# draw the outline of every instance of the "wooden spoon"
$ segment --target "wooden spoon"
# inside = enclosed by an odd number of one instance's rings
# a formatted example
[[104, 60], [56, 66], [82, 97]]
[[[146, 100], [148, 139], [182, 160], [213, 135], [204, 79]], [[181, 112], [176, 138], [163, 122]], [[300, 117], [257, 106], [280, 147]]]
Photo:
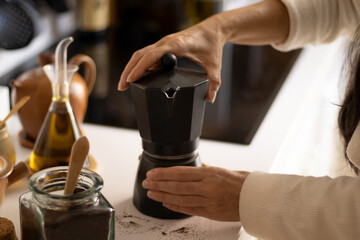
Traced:
[[12, 109], [4, 119], [5, 120], [0, 121], [0, 128], [4, 125], [6, 121], [24, 105], [30, 98], [30, 96], [26, 96], [22, 98]]
[[83, 136], [78, 139], [75, 142], [72, 147], [68, 172], [66, 180], [64, 193], [65, 195], [69, 194], [73, 194], [74, 188], [75, 190], [76, 183], [89, 151], [89, 142], [87, 138], [88, 137]]

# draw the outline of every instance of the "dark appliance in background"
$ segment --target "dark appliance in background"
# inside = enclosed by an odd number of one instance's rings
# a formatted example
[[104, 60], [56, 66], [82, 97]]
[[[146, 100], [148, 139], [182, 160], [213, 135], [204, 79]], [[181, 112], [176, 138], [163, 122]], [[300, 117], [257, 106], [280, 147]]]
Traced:
[[[207, 103], [204, 120], [202, 137], [210, 139], [246, 144], [250, 143], [290, 70], [301, 50], [284, 53], [276, 50], [269, 46], [243, 46], [227, 43], [224, 47], [221, 77], [222, 84], [215, 103]], [[135, 0], [117, 1], [117, 13], [119, 17], [116, 25], [119, 30], [109, 38], [108, 50], [110, 66], [117, 66], [117, 70], [112, 68], [105, 74], [108, 80], [103, 80], [103, 87], [100, 87], [102, 80], [96, 82], [100, 89], [116, 89], [121, 72], [133, 52], [157, 41], [164, 36], [188, 27], [222, 10], [222, 1], [192, 0], [151, 0], [147, 1]], [[110, 95], [100, 94], [103, 96], [96, 99], [95, 94], [90, 97], [89, 105], [97, 105], [93, 108], [89, 107], [86, 121], [102, 123], [130, 128], [137, 128], [134, 110], [131, 106], [132, 101], [129, 91], [119, 93], [109, 91]], [[186, 59], [179, 59], [178, 67], [190, 68], [200, 71], [204, 71], [201, 67]], [[120, 104], [120, 108], [105, 102], [115, 101]]]
[[150, 43], [154, 43], [164, 36], [187, 28], [214, 14], [222, 11], [223, 7], [223, 0], [146, 0], [123, 0], [121, 1], [116, 1], [116, 6], [117, 10], [116, 15], [116, 25], [122, 28], [126, 28], [131, 34], [136, 34], [138, 37], [137, 41], [142, 47]]
[[[122, 92], [117, 92], [117, 85], [121, 74], [127, 62], [135, 51], [157, 41], [167, 34], [173, 33], [190, 26], [213, 14], [222, 10], [222, 1], [192, 0], [125, 0], [119, 1], [111, 0], [111, 22], [105, 35], [89, 37], [78, 31], [73, 34], [75, 40], [69, 48], [69, 57], [77, 53], [83, 53], [93, 58], [97, 65], [98, 75], [94, 89], [89, 98], [88, 109], [84, 122], [129, 128], [137, 128], [133, 101], [129, 90]], [[221, 77], [222, 84], [214, 104], [206, 103], [206, 110], [204, 118], [202, 137], [217, 140], [246, 144], [250, 143], [290, 70], [301, 50], [284, 53], [277, 51], [269, 46], [243, 46], [227, 43], [224, 47]], [[185, 59], [178, 59], [178, 66], [204, 71], [201, 67]], [[22, 72], [13, 72], [0, 79], [0, 83], [8, 82]], [[36, 66], [36, 55], [32, 61], [28, 61], [26, 67], [30, 68]], [[25, 71], [24, 68], [17, 68]]]
[[40, 15], [38, 11], [38, 7], [33, 0], [12, 0], [8, 1], [2, 0], [0, 3], [0, 48], [10, 50], [22, 48], [28, 45], [35, 36], [39, 31], [39, 27]]
[[26, 47], [36, 36], [41, 30], [41, 8], [45, 6], [57, 13], [61, 13], [70, 10], [64, 0], [0, 0], [0, 49], [12, 50]]

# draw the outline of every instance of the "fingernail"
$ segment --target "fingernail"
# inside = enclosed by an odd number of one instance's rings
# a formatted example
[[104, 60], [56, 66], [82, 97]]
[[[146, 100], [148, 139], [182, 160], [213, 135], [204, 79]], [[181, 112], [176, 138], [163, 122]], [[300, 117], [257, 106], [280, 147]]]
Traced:
[[118, 85], [118, 90], [121, 91], [122, 90], [120, 81]]
[[145, 188], [149, 188], [150, 186], [150, 181], [147, 179], [146, 179], [142, 182], [142, 186]]
[[131, 83], [129, 82], [133, 82], [133, 76], [132, 71], [128, 76], [126, 80], [126, 82]]
[[146, 176], [149, 178], [153, 178], [154, 176], [154, 172], [151, 170], [147, 172]]
[[149, 198], [153, 198], [154, 196], [153, 191], [147, 191], [147, 195]]
[[213, 103], [215, 102], [217, 92], [215, 91], [211, 91], [210, 94], [210, 102]]

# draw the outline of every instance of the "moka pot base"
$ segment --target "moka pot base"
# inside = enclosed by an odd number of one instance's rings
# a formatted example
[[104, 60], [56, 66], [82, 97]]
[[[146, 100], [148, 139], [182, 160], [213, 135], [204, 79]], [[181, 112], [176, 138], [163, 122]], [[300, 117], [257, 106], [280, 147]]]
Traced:
[[192, 166], [197, 167], [201, 166], [200, 158], [197, 152], [192, 153], [187, 155], [183, 155], [178, 158], [175, 156], [166, 157], [168, 156], [156, 156], [149, 154], [144, 151], [140, 157], [140, 161], [137, 173], [134, 190], [133, 201], [136, 208], [142, 213], [149, 216], [162, 219], [181, 219], [189, 217], [189, 215], [172, 211], [162, 206], [162, 203], [153, 200], [147, 197], [147, 189], [142, 188], [142, 183], [146, 177], [146, 173], [150, 170], [154, 168], [162, 167], [185, 166]]

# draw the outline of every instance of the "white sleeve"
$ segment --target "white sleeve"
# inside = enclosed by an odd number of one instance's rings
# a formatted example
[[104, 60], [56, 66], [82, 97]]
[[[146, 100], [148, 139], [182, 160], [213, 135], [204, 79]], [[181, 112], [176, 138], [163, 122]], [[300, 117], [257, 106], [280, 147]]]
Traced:
[[337, 37], [345, 34], [352, 35], [360, 23], [360, 0], [281, 0], [287, 8], [289, 14], [290, 22], [289, 36], [285, 42], [280, 44], [272, 44], [276, 49], [284, 51], [301, 47], [307, 44], [319, 44], [331, 42], [337, 38]]
[[255, 172], [250, 174], [247, 178], [243, 186], [240, 196], [240, 216], [243, 226], [247, 233], [259, 238], [269, 240], [275, 240], [288, 239], [295, 240], [300, 239], [313, 240], [324, 239], [328, 240], [351, 239], [360, 239], [360, 177], [349, 177], [345, 176], [332, 179], [328, 177], [306, 177], [294, 175], [272, 174]]

